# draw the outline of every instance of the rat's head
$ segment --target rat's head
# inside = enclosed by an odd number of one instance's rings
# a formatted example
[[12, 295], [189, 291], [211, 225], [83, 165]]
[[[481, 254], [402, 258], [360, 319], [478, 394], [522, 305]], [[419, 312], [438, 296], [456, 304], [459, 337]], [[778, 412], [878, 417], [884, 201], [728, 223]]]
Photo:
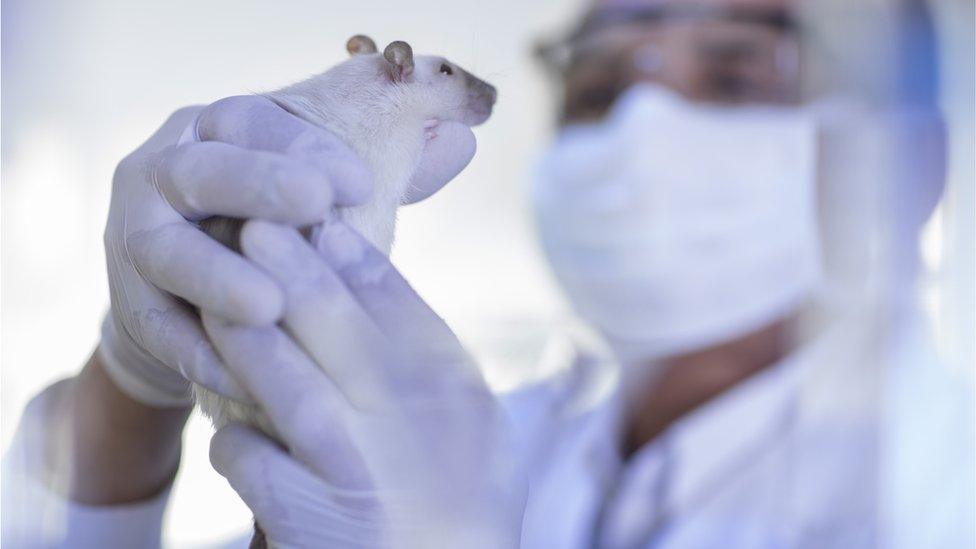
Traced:
[[422, 55], [414, 56], [411, 46], [404, 41], [396, 41], [389, 44], [380, 56], [373, 40], [365, 36], [357, 35], [348, 40], [347, 49], [353, 57], [368, 56], [379, 64], [381, 73], [406, 96], [416, 100], [425, 115], [445, 121], [457, 121], [473, 127], [485, 122], [491, 114], [497, 95], [494, 87], [443, 57]]

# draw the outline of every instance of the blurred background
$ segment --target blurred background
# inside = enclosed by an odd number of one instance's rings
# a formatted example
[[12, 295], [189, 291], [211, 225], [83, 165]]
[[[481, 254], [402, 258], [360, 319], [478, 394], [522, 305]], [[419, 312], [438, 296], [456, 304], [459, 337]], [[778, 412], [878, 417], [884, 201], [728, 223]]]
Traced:
[[[148, 2], [3, 0], [2, 7], [2, 347], [0, 351], [0, 406], [3, 446], [7, 446], [25, 403], [51, 381], [77, 372], [95, 346], [101, 318], [108, 303], [101, 238], [115, 163], [142, 142], [176, 107], [208, 103], [225, 96], [276, 88], [324, 69], [346, 57], [344, 45], [348, 36], [364, 32], [382, 45], [396, 39], [407, 40], [418, 52], [442, 54], [497, 86], [501, 94], [493, 118], [477, 130], [479, 153], [464, 173], [435, 198], [402, 210], [394, 260], [411, 282], [464, 339], [478, 339], [485, 326], [513, 322], [528, 326], [567, 315], [538, 247], [528, 202], [528, 182], [533, 162], [548, 140], [553, 122], [552, 91], [530, 53], [537, 38], [567, 27], [579, 14], [580, 0], [561, 2], [415, 0], [409, 3], [233, 0]], [[973, 3], [963, 0], [933, 0], [933, 10], [941, 54], [939, 103], [947, 125], [949, 158], [946, 191], [923, 233], [924, 270], [918, 292], [933, 327], [939, 356], [948, 376], [972, 387], [974, 360], [974, 119]], [[204, 545], [238, 534], [251, 515], [206, 459], [210, 426], [197, 415], [188, 429], [182, 470], [167, 518], [166, 538], [177, 546]], [[851, 35], [826, 36], [841, 53]], [[959, 444], [971, 445], [971, 433], [962, 433]]]

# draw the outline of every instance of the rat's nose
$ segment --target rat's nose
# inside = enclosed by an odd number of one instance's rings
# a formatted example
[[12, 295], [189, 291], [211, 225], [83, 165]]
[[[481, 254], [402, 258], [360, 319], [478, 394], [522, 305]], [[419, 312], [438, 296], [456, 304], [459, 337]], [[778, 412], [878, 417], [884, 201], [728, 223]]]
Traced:
[[469, 90], [474, 93], [474, 97], [476, 97], [487, 102], [489, 106], [493, 105], [497, 99], [497, 91], [495, 87], [488, 83], [470, 74], [468, 76], [469, 80], [468, 82]]
[[488, 119], [491, 115], [498, 93], [495, 87], [475, 77], [469, 75], [467, 83], [468, 88], [467, 99], [467, 109], [469, 118], [466, 122], [471, 125], [479, 125]]
[[495, 87], [489, 84], [484, 83], [485, 88], [483, 92], [489, 103], [493, 105], [497, 99], [497, 91]]

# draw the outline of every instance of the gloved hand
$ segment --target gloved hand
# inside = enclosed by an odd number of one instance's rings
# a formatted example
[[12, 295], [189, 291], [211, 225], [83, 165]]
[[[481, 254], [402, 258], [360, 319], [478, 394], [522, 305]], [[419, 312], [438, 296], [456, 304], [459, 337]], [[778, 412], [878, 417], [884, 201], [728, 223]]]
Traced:
[[509, 437], [508, 425], [481, 375], [448, 327], [416, 294], [385, 257], [344, 224], [327, 221], [313, 238], [317, 251], [292, 228], [254, 220], [245, 226], [240, 243], [245, 254], [278, 282], [285, 294], [284, 326], [250, 327], [235, 325], [205, 311], [203, 325], [230, 370], [263, 409], [285, 448], [246, 426], [229, 424], [216, 433], [211, 444], [211, 461], [252, 510], [272, 546], [315, 547], [436, 547], [495, 548], [518, 547], [526, 486]]
[[371, 174], [355, 154], [332, 134], [292, 116], [264, 97], [244, 96], [225, 99], [204, 108], [192, 107], [179, 110], [144, 144], [119, 163], [114, 178], [110, 211], [104, 237], [112, 308], [104, 321], [98, 354], [101, 363], [117, 386], [138, 401], [155, 406], [179, 406], [191, 403], [188, 379], [230, 398], [246, 399], [246, 395], [223, 369], [189, 303], [241, 324], [271, 324], [279, 318], [284, 298], [276, 283], [265, 273], [204, 234], [193, 223], [213, 215], [267, 219], [294, 225], [311, 224], [327, 217], [333, 204], [349, 205], [363, 201], [371, 190]]

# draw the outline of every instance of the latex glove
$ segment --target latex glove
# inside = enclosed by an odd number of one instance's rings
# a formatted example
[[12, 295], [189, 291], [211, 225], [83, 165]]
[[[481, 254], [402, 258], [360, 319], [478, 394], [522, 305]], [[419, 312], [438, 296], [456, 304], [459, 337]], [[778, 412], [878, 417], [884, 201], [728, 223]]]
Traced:
[[225, 371], [205, 335], [192, 304], [242, 324], [273, 324], [283, 311], [283, 295], [277, 284], [265, 273], [204, 234], [193, 223], [213, 215], [267, 219], [294, 225], [311, 224], [327, 217], [333, 204], [351, 204], [363, 201], [371, 190], [371, 174], [354, 153], [333, 135], [293, 116], [264, 97], [244, 96], [224, 99], [205, 108], [193, 107], [178, 111], [144, 144], [120, 162], [114, 176], [110, 211], [104, 237], [112, 307], [103, 324], [99, 359], [117, 386], [137, 400], [153, 406], [183, 406], [191, 403], [188, 379], [230, 398], [242, 400], [248, 397]]
[[285, 301], [284, 327], [238, 327], [205, 312], [202, 317], [208, 333], [229, 368], [261, 407], [287, 450], [255, 431], [233, 423], [218, 431], [211, 442], [211, 461], [253, 511], [257, 521], [274, 547], [518, 547], [525, 496], [525, 480], [515, 458], [507, 422], [480, 374], [448, 327], [416, 294], [385, 257], [345, 225], [330, 221], [315, 236], [318, 252], [293, 229], [253, 220], [242, 231], [242, 248], [246, 256], [267, 271], [284, 289]]
[[418, 202], [434, 194], [463, 170], [470, 162], [476, 151], [476, 140], [471, 128], [459, 122], [430, 122], [428, 136], [418, 169], [413, 174], [404, 203], [406, 204]]

